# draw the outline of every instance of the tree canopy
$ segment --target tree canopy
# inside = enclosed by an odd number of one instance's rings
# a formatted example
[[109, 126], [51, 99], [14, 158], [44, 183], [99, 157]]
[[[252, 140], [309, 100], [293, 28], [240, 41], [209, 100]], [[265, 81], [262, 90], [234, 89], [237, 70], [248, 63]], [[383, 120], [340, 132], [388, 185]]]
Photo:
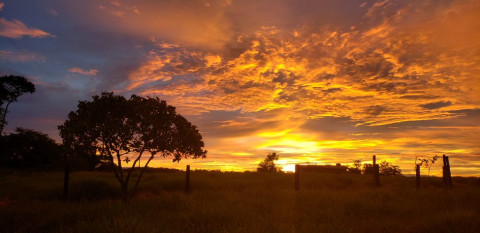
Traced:
[[[60, 134], [66, 147], [72, 154], [84, 150], [94, 151], [96, 155], [100, 157], [102, 161], [110, 166], [121, 185], [123, 197], [125, 201], [133, 194], [146, 168], [152, 159], [157, 155], [164, 157], [171, 156], [174, 162], [188, 157], [199, 158], [205, 158], [207, 151], [203, 150], [204, 144], [196, 126], [192, 124], [182, 116], [176, 113], [175, 107], [167, 105], [166, 101], [155, 98], [132, 95], [129, 99], [110, 93], [103, 93], [99, 96], [93, 96], [93, 101], [79, 101], [78, 109], [69, 113], [68, 118], [63, 125], [59, 126]], [[128, 186], [132, 171], [143, 155], [147, 155], [147, 160], [131, 192], [129, 191]], [[131, 161], [132, 170], [124, 171], [123, 166]]]
[[34, 84], [27, 80], [26, 77], [9, 75], [10, 76], [0, 76], [0, 117], [1, 115], [0, 124], [0, 135], [1, 135], [6, 124], [6, 113], [7, 115], [9, 105], [13, 102], [17, 101], [18, 97], [26, 93], [31, 93], [35, 92], [35, 88]]
[[353, 164], [354, 165], [348, 168], [348, 172], [356, 174], [361, 174], [361, 167], [362, 165], [361, 160], [355, 160]]
[[279, 155], [274, 152], [275, 153], [269, 153], [263, 161], [258, 164], [257, 171], [264, 172], [273, 172], [280, 171], [281, 168], [277, 165], [276, 166], [275, 161], [279, 159]]
[[395, 164], [386, 161], [382, 161], [379, 165], [379, 171], [380, 175], [389, 176], [400, 176], [402, 175], [401, 170], [398, 165], [393, 165]]

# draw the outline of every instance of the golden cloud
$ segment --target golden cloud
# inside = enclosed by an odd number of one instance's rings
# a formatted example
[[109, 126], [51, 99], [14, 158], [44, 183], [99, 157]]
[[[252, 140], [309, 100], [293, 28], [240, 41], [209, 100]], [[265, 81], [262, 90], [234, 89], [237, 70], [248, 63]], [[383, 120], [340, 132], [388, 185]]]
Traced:
[[98, 71], [99, 70], [93, 69], [85, 70], [81, 68], [77, 67], [73, 67], [69, 69], [69, 72], [74, 73], [76, 73], [88, 76], [93, 76], [97, 75]]
[[[468, 159], [470, 155], [479, 155], [478, 146], [470, 142], [478, 141], [478, 128], [460, 128], [456, 131], [428, 127], [396, 132], [386, 128], [413, 122], [447, 121], [464, 116], [464, 110], [480, 108], [480, 42], [479, 9], [478, 1], [454, 1], [434, 6], [430, 3], [387, 1], [362, 5], [362, 20], [353, 25], [318, 24], [307, 20], [295, 26], [270, 25], [227, 33], [232, 25], [228, 22], [209, 21], [216, 29], [207, 33], [222, 39], [213, 50], [192, 41], [180, 40], [176, 43], [158, 42], [144, 63], [135, 71], [130, 73], [128, 89], [147, 95], [160, 96], [179, 108], [184, 114], [201, 116], [214, 111], [238, 112], [243, 118], [228, 119], [215, 122], [206, 129], [209, 140], [207, 144], [214, 156], [227, 156], [240, 151], [258, 158], [266, 151], [280, 151], [287, 157], [285, 161], [298, 161], [321, 157], [322, 162], [349, 162], [356, 158], [369, 161], [371, 154], [394, 154], [397, 163], [409, 169], [412, 156], [420, 154], [447, 153]], [[301, 127], [308, 121], [328, 118], [347, 119], [360, 130], [343, 132], [339, 137], [337, 132], [309, 131]], [[454, 138], [460, 131], [471, 138]], [[369, 127], [377, 132], [370, 132], [361, 127]], [[267, 114], [269, 121], [258, 117]], [[199, 37], [208, 40], [202, 32]], [[236, 133], [224, 134], [222, 130]]]

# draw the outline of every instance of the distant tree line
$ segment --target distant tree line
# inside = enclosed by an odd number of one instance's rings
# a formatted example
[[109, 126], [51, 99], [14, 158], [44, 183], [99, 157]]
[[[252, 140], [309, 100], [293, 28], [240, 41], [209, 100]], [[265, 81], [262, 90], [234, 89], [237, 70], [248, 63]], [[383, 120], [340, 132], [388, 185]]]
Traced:
[[33, 169], [50, 170], [59, 169], [63, 167], [62, 161], [63, 157], [63, 148], [47, 135], [40, 132], [28, 129], [17, 128], [15, 132], [4, 136], [0, 137], [0, 151], [1, 155], [0, 160], [0, 164], [4, 167], [23, 169]]
[[[398, 165], [394, 165], [393, 163], [386, 161], [382, 161], [379, 165], [379, 174], [383, 176], [399, 176], [403, 175], [401, 170]], [[355, 160], [353, 164], [353, 166], [349, 167], [348, 172], [356, 174], [373, 174], [374, 172], [373, 164], [363, 164], [363, 167], [360, 160]]]
[[[339, 172], [339, 171], [356, 174], [373, 174], [374, 170], [373, 168], [373, 164], [364, 164], [359, 160], [355, 160], [352, 166], [348, 167], [342, 166], [338, 162], [335, 167], [324, 165], [323, 167], [328, 169], [324, 169], [323, 171]], [[280, 172], [282, 168], [278, 165], [274, 163], [279, 159], [279, 155], [274, 152], [272, 153], [268, 153], [264, 160], [260, 162], [257, 167], [257, 172]], [[387, 161], [382, 161], [379, 165], [379, 174], [383, 176], [402, 176], [402, 171], [399, 166]], [[307, 165], [316, 166], [322, 167], [321, 165], [317, 165], [311, 162], [307, 162]], [[346, 168], [343, 171], [342, 168]], [[333, 169], [336, 167], [338, 169]]]

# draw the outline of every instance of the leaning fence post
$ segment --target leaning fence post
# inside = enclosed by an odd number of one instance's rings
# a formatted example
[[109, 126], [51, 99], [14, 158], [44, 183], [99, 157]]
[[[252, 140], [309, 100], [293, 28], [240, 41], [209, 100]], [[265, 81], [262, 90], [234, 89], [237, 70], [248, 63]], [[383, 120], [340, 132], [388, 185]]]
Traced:
[[190, 165], [187, 165], [186, 168], [186, 179], [185, 192], [187, 195], [190, 191]]
[[69, 180], [69, 166], [67, 165], [65, 166], [64, 175], [64, 180], [63, 195], [63, 199], [66, 200], [68, 199]]
[[379, 166], [380, 165], [376, 164], [376, 155], [373, 155], [373, 173], [374, 185], [375, 187], [379, 187], [380, 186], [379, 171]]
[[299, 186], [300, 172], [300, 166], [297, 164], [295, 164], [295, 190], [297, 191], [299, 190]]
[[416, 187], [417, 191], [419, 190], [420, 186], [420, 166], [418, 163], [416, 166]]

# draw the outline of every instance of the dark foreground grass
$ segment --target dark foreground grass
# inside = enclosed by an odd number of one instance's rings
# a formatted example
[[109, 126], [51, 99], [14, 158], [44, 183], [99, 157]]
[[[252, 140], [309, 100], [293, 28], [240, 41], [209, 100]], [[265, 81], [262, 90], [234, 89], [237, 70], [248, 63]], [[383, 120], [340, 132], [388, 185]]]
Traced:
[[480, 232], [480, 178], [454, 178], [454, 188], [449, 190], [443, 188], [440, 178], [423, 179], [423, 188], [416, 192], [414, 178], [396, 177], [388, 178], [382, 177], [382, 188], [372, 188], [370, 176], [325, 174], [303, 174], [301, 182], [301, 191], [294, 191], [294, 174], [228, 173], [198, 171], [191, 174], [192, 192], [186, 196], [184, 192], [184, 172], [164, 173], [149, 173], [144, 176], [138, 193], [128, 205], [120, 201], [118, 184], [112, 174], [97, 172], [92, 173], [78, 172], [71, 174], [70, 201], [61, 201], [63, 178], [62, 173], [27, 173], [1, 174], [0, 179], [0, 232]]

